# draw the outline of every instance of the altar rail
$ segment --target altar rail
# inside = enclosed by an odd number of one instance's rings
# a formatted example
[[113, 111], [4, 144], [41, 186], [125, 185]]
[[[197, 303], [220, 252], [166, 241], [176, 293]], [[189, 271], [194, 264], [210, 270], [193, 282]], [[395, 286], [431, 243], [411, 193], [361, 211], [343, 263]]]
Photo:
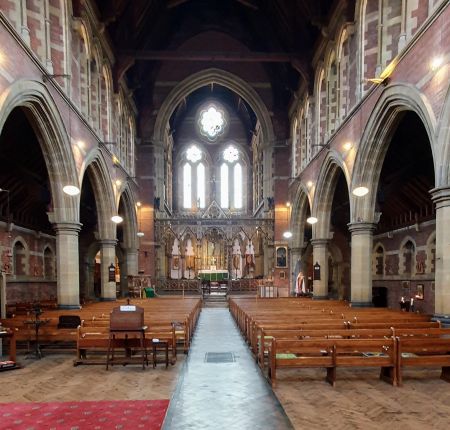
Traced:
[[[195, 293], [201, 294], [201, 281], [197, 279], [173, 279], [161, 278], [156, 280], [156, 284], [155, 285], [157, 293], [179, 293], [186, 292], [190, 294]], [[258, 285], [263, 281], [255, 279], [239, 279], [235, 280], [229, 280], [224, 282], [228, 284], [228, 293], [237, 293], [241, 292], [246, 293], [252, 293], [256, 294], [258, 290]]]
[[229, 281], [229, 289], [230, 293], [237, 292], [249, 292], [254, 293], [256, 294], [258, 286], [258, 283], [262, 281], [261, 280], [253, 279], [238, 279], [234, 280]]
[[195, 279], [177, 279], [171, 279], [161, 278], [156, 280], [156, 292], [159, 293], [180, 293], [187, 292], [191, 294], [196, 293], [201, 294], [201, 284], [199, 280]]

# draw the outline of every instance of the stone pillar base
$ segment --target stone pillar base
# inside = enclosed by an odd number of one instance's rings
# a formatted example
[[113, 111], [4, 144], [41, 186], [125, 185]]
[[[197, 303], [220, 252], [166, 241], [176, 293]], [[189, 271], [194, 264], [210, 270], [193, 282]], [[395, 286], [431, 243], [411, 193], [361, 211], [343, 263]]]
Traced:
[[81, 306], [74, 305], [70, 305], [58, 304], [58, 309], [65, 310], [70, 310], [81, 309]]
[[352, 301], [351, 303], [351, 307], [362, 308], [373, 307], [373, 303], [371, 302], [358, 302]]

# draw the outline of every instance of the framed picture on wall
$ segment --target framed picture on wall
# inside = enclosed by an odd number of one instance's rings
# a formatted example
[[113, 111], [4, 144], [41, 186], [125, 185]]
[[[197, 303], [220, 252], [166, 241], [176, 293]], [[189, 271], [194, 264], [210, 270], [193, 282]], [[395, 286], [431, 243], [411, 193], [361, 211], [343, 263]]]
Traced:
[[401, 286], [402, 284], [402, 296], [404, 296], [409, 297], [410, 291], [410, 281], [402, 281]]
[[279, 268], [286, 268], [287, 266], [287, 246], [277, 246], [276, 249], [276, 267]]
[[424, 298], [424, 285], [422, 284], [417, 284], [416, 287], [416, 292], [415, 299], [418, 300], [423, 300]]
[[286, 277], [286, 272], [284, 271], [280, 271], [279, 274], [279, 278], [281, 279], [285, 279]]

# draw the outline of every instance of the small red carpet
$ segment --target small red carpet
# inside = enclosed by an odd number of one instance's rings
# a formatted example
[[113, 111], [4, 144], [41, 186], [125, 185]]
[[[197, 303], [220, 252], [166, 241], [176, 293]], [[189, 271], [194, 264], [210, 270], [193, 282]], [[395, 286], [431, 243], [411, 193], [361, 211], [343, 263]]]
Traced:
[[28, 403], [0, 403], [0, 430], [70, 430], [139, 429], [154, 430], [161, 428], [170, 400], [127, 400], [125, 401], [99, 401]]

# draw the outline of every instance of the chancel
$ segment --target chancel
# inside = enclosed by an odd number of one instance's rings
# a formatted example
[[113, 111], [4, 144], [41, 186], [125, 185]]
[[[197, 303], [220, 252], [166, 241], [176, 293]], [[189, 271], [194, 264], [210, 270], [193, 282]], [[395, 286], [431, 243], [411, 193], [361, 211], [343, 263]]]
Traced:
[[[0, 0], [0, 372], [0, 427], [118, 428], [126, 424], [133, 428], [259, 428], [263, 429], [384, 427], [395, 423], [405, 428], [448, 426], [450, 278], [450, 73], [450, 2], [446, 0], [113, 0]], [[139, 308], [139, 324], [129, 330], [114, 327], [117, 309], [126, 320]]]

